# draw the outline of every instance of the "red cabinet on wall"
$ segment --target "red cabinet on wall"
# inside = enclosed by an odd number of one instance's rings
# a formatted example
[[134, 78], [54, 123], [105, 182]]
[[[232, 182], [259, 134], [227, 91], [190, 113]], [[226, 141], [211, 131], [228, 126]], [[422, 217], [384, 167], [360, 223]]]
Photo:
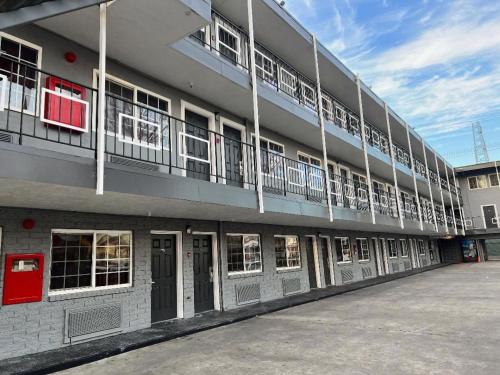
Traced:
[[45, 102], [43, 107], [44, 113], [42, 117], [42, 121], [49, 124], [83, 132], [87, 132], [87, 123], [89, 115], [88, 110], [89, 104], [86, 100], [86, 91], [83, 87], [68, 81], [63, 80], [57, 77], [49, 76], [46, 80], [46, 87], [44, 88], [43, 99]]
[[34, 254], [7, 254], [5, 260], [5, 266], [3, 292], [3, 305], [7, 305], [41, 301], [42, 299], [44, 258], [43, 254], [36, 253]]

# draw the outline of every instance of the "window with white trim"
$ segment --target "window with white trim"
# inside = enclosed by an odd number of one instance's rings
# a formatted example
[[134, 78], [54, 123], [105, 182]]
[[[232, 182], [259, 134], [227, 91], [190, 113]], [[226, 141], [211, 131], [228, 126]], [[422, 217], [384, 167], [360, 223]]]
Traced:
[[489, 176], [490, 186], [493, 187], [499, 186], [499, 183], [498, 176], [495, 172], [495, 174], [490, 174]]
[[368, 242], [366, 238], [359, 238], [356, 240], [358, 251], [358, 257], [360, 261], [369, 261], [370, 259], [370, 254]]
[[407, 240], [405, 239], [400, 239], [401, 252], [401, 256], [403, 257], [407, 257], [409, 256], [409, 252]]
[[[261, 159], [261, 165], [262, 173], [271, 175], [277, 178], [283, 178], [283, 166], [285, 153], [284, 146], [270, 140], [260, 137]], [[255, 146], [255, 136], [252, 136], [252, 141]]]
[[324, 118], [329, 121], [334, 121], [333, 105], [332, 101], [329, 97], [324, 94], [322, 96], [323, 114]]
[[261, 253], [260, 236], [257, 234], [227, 234], [226, 241], [228, 272], [229, 274], [240, 273], [253, 273], [262, 271], [262, 260]]
[[299, 164], [304, 176], [307, 176], [308, 187], [311, 189], [321, 191], [323, 190], [323, 172], [321, 168], [321, 160], [312, 156], [299, 152], [297, 153], [298, 159], [301, 163]]
[[305, 83], [306, 82], [301, 82], [301, 89], [302, 99], [304, 103], [308, 106], [312, 108], [316, 108], [316, 96], [315, 89], [311, 86]]
[[368, 199], [368, 187], [366, 184], [366, 177], [356, 173], [352, 173], [352, 180], [354, 181], [355, 193], [357, 198], [361, 201], [367, 201]]
[[2, 79], [1, 85], [8, 85], [1, 88], [5, 90], [6, 96], [10, 93], [10, 97], [5, 97], [6, 103], [1, 103], [5, 106], [8, 102], [10, 110], [21, 111], [30, 114], [35, 114], [36, 108], [39, 76], [36, 70], [41, 64], [41, 47], [35, 45], [0, 32], [0, 74], [6, 77], [9, 84]]
[[279, 73], [280, 71], [280, 90], [295, 98], [296, 97], [297, 83], [297, 77], [286, 69], [284, 67], [280, 66]]
[[274, 235], [275, 241], [275, 246], [276, 266], [278, 270], [282, 269], [301, 268], [301, 260], [300, 253], [299, 240], [298, 236], [292, 235]]
[[486, 176], [482, 175], [478, 176], [468, 177], [469, 189], [471, 190], [488, 188], [488, 180]]
[[398, 256], [398, 252], [396, 242], [394, 239], [387, 239], [388, 246], [389, 252], [389, 257], [392, 258], [397, 258]]
[[132, 240], [132, 233], [128, 231], [53, 231], [52, 236], [50, 275], [50, 284], [49, 291], [54, 292], [84, 289], [95, 289], [120, 286], [131, 286]]
[[349, 237], [335, 237], [335, 244], [336, 258], [338, 263], [347, 262], [352, 262], [352, 250]]
[[424, 241], [422, 240], [418, 240], [418, 245], [419, 255], [425, 255], [425, 250]]
[[270, 57], [265, 54], [257, 49], [255, 49], [255, 55], [256, 75], [265, 81], [273, 83], [275, 82], [275, 65]]
[[235, 31], [231, 30], [226, 25], [216, 24], [217, 42], [217, 49], [221, 55], [227, 58], [234, 63], [239, 63], [240, 59], [240, 37]]

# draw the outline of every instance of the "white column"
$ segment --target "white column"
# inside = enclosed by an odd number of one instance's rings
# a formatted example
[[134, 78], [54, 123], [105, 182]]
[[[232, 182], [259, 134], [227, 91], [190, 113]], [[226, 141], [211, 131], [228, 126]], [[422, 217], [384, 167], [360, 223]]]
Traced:
[[402, 210], [400, 193], [397, 178], [397, 174], [396, 170], [394, 150], [393, 151], [392, 135], [390, 121], [387, 104], [384, 101], [384, 105], [386, 120], [387, 127], [388, 129], [388, 133], [390, 152], [391, 161], [395, 188], [396, 199], [398, 210], [398, 214], [401, 228], [404, 229], [403, 211]]
[[445, 162], [445, 170], [447, 182], [448, 191], [450, 199], [452, 212], [452, 222], [455, 234], [456, 235], [458, 234], [456, 224], [455, 216], [454, 212], [454, 208], [453, 199], [450, 187], [449, 177], [448, 172], [448, 168]]
[[356, 80], [358, 96], [359, 109], [361, 129], [362, 142], [364, 157], [366, 171], [367, 175], [368, 195], [368, 200], [370, 208], [372, 220], [372, 224], [376, 224], [375, 215], [373, 204], [372, 185], [369, 164], [365, 134], [365, 128], [363, 108], [361, 90], [361, 85], [360, 81], [359, 76], [356, 76]]
[[457, 184], [455, 170], [453, 167], [453, 179], [456, 190], [457, 201], [459, 212], [460, 219], [462, 228], [461, 231], [463, 236], [465, 236], [465, 230], [464, 225], [465, 225], [462, 213], [462, 210], [460, 201], [460, 197], [458, 193], [458, 189], [459, 187]]
[[105, 147], [105, 91], [106, 69], [106, 32], [107, 4], [102, 2], [99, 7], [100, 22], [99, 39], [99, 74], [98, 97], [98, 116], [97, 139], [97, 171], [96, 194], [99, 195], [103, 195], [104, 189], [104, 169]]
[[500, 175], [498, 169], [497, 162], [495, 159], [494, 166], [495, 164], [495, 169], [497, 177], [497, 180], [499, 184], [498, 183], [499, 190], [500, 188]]
[[415, 194], [417, 202], [417, 210], [419, 218], [420, 224], [420, 228], [423, 232], [423, 223], [420, 202], [416, 177], [415, 165], [413, 157], [412, 149], [411, 144], [409, 128], [408, 124], [405, 122], [409, 152], [410, 157], [411, 167], [413, 174], [413, 178]]
[[317, 105], [319, 121], [321, 133], [321, 137], [323, 156], [323, 161], [325, 174], [328, 210], [329, 210], [329, 218], [330, 222], [333, 222], [333, 215], [331, 199], [331, 189], [329, 172], [328, 167], [328, 158], [326, 146], [326, 142], [324, 124], [322, 96], [319, 67], [317, 51], [317, 45], [316, 36], [312, 35], [313, 43], [314, 59], [316, 74], [317, 96]]
[[438, 162], [437, 155], [436, 153], [435, 156], [435, 160], [438, 178], [439, 180], [439, 188], [442, 206], [444, 217], [445, 224], [446, 228], [446, 233], [448, 234], [449, 232], [447, 220], [446, 221], [445, 206], [443, 192], [441, 184], [441, 179]]
[[432, 211], [435, 228], [435, 231], [438, 232], [438, 229], [436, 217], [434, 202], [432, 190], [430, 176], [427, 159], [426, 153], [426, 149], [424, 141], [422, 137], [420, 137], [420, 138], [422, 145], [424, 157], [424, 161], [427, 175], [427, 179], [429, 191], [431, 202]]
[[255, 137], [255, 145], [257, 176], [257, 186], [259, 210], [260, 213], [264, 213], [263, 191], [262, 184], [261, 158], [260, 139], [259, 112], [258, 104], [257, 81], [256, 77], [255, 56], [254, 30], [253, 21], [253, 13], [252, 0], [247, 0], [248, 21], [249, 27], [249, 36], [250, 58], [250, 67], [251, 75], [252, 93]]

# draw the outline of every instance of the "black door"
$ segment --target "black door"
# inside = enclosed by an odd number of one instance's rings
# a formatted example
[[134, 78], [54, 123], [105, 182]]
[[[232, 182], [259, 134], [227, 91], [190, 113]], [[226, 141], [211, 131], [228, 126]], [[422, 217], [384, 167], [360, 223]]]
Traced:
[[331, 285], [332, 283], [331, 278], [330, 267], [328, 249], [328, 240], [325, 238], [320, 238], [322, 255], [323, 259], [323, 265], [325, 280], [326, 285]]
[[497, 221], [492, 219], [496, 218], [496, 210], [494, 205], [490, 205], [486, 206], [482, 206], [486, 228], [497, 228], [498, 226]]
[[152, 322], [163, 321], [177, 317], [176, 274], [176, 243], [174, 235], [159, 235], [152, 238], [152, 254], [151, 263], [152, 279], [151, 304]]
[[312, 289], [317, 287], [316, 275], [314, 257], [313, 242], [313, 238], [307, 236], [306, 241], [307, 262], [308, 266], [308, 272], [310, 287]]
[[186, 164], [187, 174], [188, 177], [209, 181], [210, 177], [209, 148], [208, 144], [202, 140], [209, 140], [208, 122], [208, 118], [202, 116], [190, 111], [185, 111], [186, 133], [200, 139], [196, 139], [191, 137], [186, 137], [186, 154], [192, 158], [187, 158]]
[[194, 284], [194, 299], [195, 313], [207, 311], [214, 309], [213, 279], [212, 258], [212, 251], [211, 236], [193, 236], [193, 262]]
[[225, 125], [223, 130], [224, 134], [224, 153], [225, 159], [226, 181], [227, 185], [239, 186], [239, 187], [243, 186], [243, 161], [242, 154], [241, 135], [241, 131]]

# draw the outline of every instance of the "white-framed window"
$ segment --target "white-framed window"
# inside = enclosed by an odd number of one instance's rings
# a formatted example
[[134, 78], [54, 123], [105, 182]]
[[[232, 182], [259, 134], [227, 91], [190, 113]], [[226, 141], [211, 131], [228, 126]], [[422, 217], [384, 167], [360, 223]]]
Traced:
[[302, 81], [301, 82], [301, 89], [302, 99], [307, 106], [313, 108], [317, 107], [316, 106], [316, 94], [314, 88], [308, 84]]
[[229, 27], [217, 22], [216, 25], [216, 48], [219, 53], [223, 56], [227, 58], [232, 62], [237, 64], [240, 63], [240, 37], [236, 31], [230, 29]]
[[469, 189], [471, 190], [488, 188], [488, 181], [487, 176], [483, 175], [478, 176], [468, 177]]
[[321, 166], [321, 160], [307, 154], [301, 152], [297, 152], [298, 158], [300, 162], [300, 167], [307, 179], [308, 185], [310, 189], [321, 191], [323, 190], [323, 176]]
[[293, 269], [301, 267], [301, 260], [300, 251], [299, 240], [298, 236], [294, 235], [274, 235], [275, 242], [275, 246], [276, 266], [278, 270], [287, 269]]
[[262, 272], [262, 255], [260, 241], [260, 236], [257, 234], [227, 234], [226, 239], [227, 258], [228, 274], [253, 273]]
[[388, 138], [384, 135], [381, 134], [380, 139], [380, 147], [381, 151], [385, 153], [385, 154], [389, 154], [389, 142]]
[[[283, 167], [285, 154], [285, 150], [284, 145], [278, 143], [264, 137], [260, 137], [261, 159], [261, 164], [262, 174], [269, 175], [273, 177], [279, 178], [283, 178]], [[252, 134], [252, 142], [255, 146], [255, 136], [256, 135]]]
[[339, 105], [340, 104], [335, 103], [335, 119], [338, 125], [343, 128], [346, 129], [347, 127], [347, 114], [344, 108]]
[[349, 126], [350, 130], [355, 136], [360, 137], [361, 133], [360, 127], [360, 123], [358, 118], [351, 114], [350, 113], [348, 117], [349, 119]]
[[369, 261], [370, 259], [370, 253], [369, 249], [368, 240], [365, 238], [357, 238], [356, 240], [358, 252], [358, 257], [360, 261]]
[[389, 257], [392, 258], [397, 258], [398, 256], [398, 254], [396, 242], [394, 239], [387, 239], [388, 246], [389, 252]]
[[326, 120], [330, 121], [334, 121], [334, 117], [333, 106], [332, 100], [325, 94], [323, 92], [322, 96], [323, 114]]
[[[167, 98], [118, 78], [107, 74], [105, 83], [106, 97], [106, 120], [105, 124], [107, 135], [114, 136], [121, 142], [134, 144], [145, 147], [157, 149], [168, 149], [170, 141], [170, 124], [169, 117], [171, 110], [171, 101]], [[94, 69], [94, 87], [98, 87], [98, 71]]]
[[409, 256], [409, 252], [407, 240], [405, 239], [400, 239], [401, 255], [403, 257], [407, 257]]
[[257, 76], [265, 81], [273, 83], [275, 80], [275, 65], [272, 60], [265, 54], [257, 49], [255, 49], [255, 58], [256, 72]]
[[[0, 32], [0, 66], [1, 90], [6, 94], [2, 97], [5, 103], [0, 103], [2, 108], [8, 104], [10, 110], [19, 111], [23, 111], [24, 113], [34, 115], [36, 111], [39, 87], [40, 74], [35, 70], [41, 68], [42, 48], [39, 46], [8, 34]], [[8, 96], [10, 91], [10, 98]]]
[[354, 181], [355, 191], [356, 197], [361, 201], [367, 201], [368, 199], [368, 188], [366, 184], [366, 177], [356, 173], [352, 173], [352, 180]]
[[337, 263], [343, 263], [352, 262], [352, 250], [349, 237], [335, 237], [335, 247]]
[[490, 174], [489, 177], [490, 186], [493, 187], [499, 186], [499, 183], [498, 176], [495, 172], [495, 174]]
[[132, 231], [80, 230], [52, 230], [52, 237], [50, 271], [50, 281], [49, 292], [55, 294], [63, 292], [85, 291], [91, 289], [101, 289], [132, 286]]
[[424, 241], [422, 240], [418, 240], [418, 245], [419, 255], [425, 255], [425, 250]]
[[295, 98], [296, 97], [297, 83], [297, 77], [282, 66], [281, 65], [279, 69], [280, 77], [279, 81], [280, 85], [280, 90]]

